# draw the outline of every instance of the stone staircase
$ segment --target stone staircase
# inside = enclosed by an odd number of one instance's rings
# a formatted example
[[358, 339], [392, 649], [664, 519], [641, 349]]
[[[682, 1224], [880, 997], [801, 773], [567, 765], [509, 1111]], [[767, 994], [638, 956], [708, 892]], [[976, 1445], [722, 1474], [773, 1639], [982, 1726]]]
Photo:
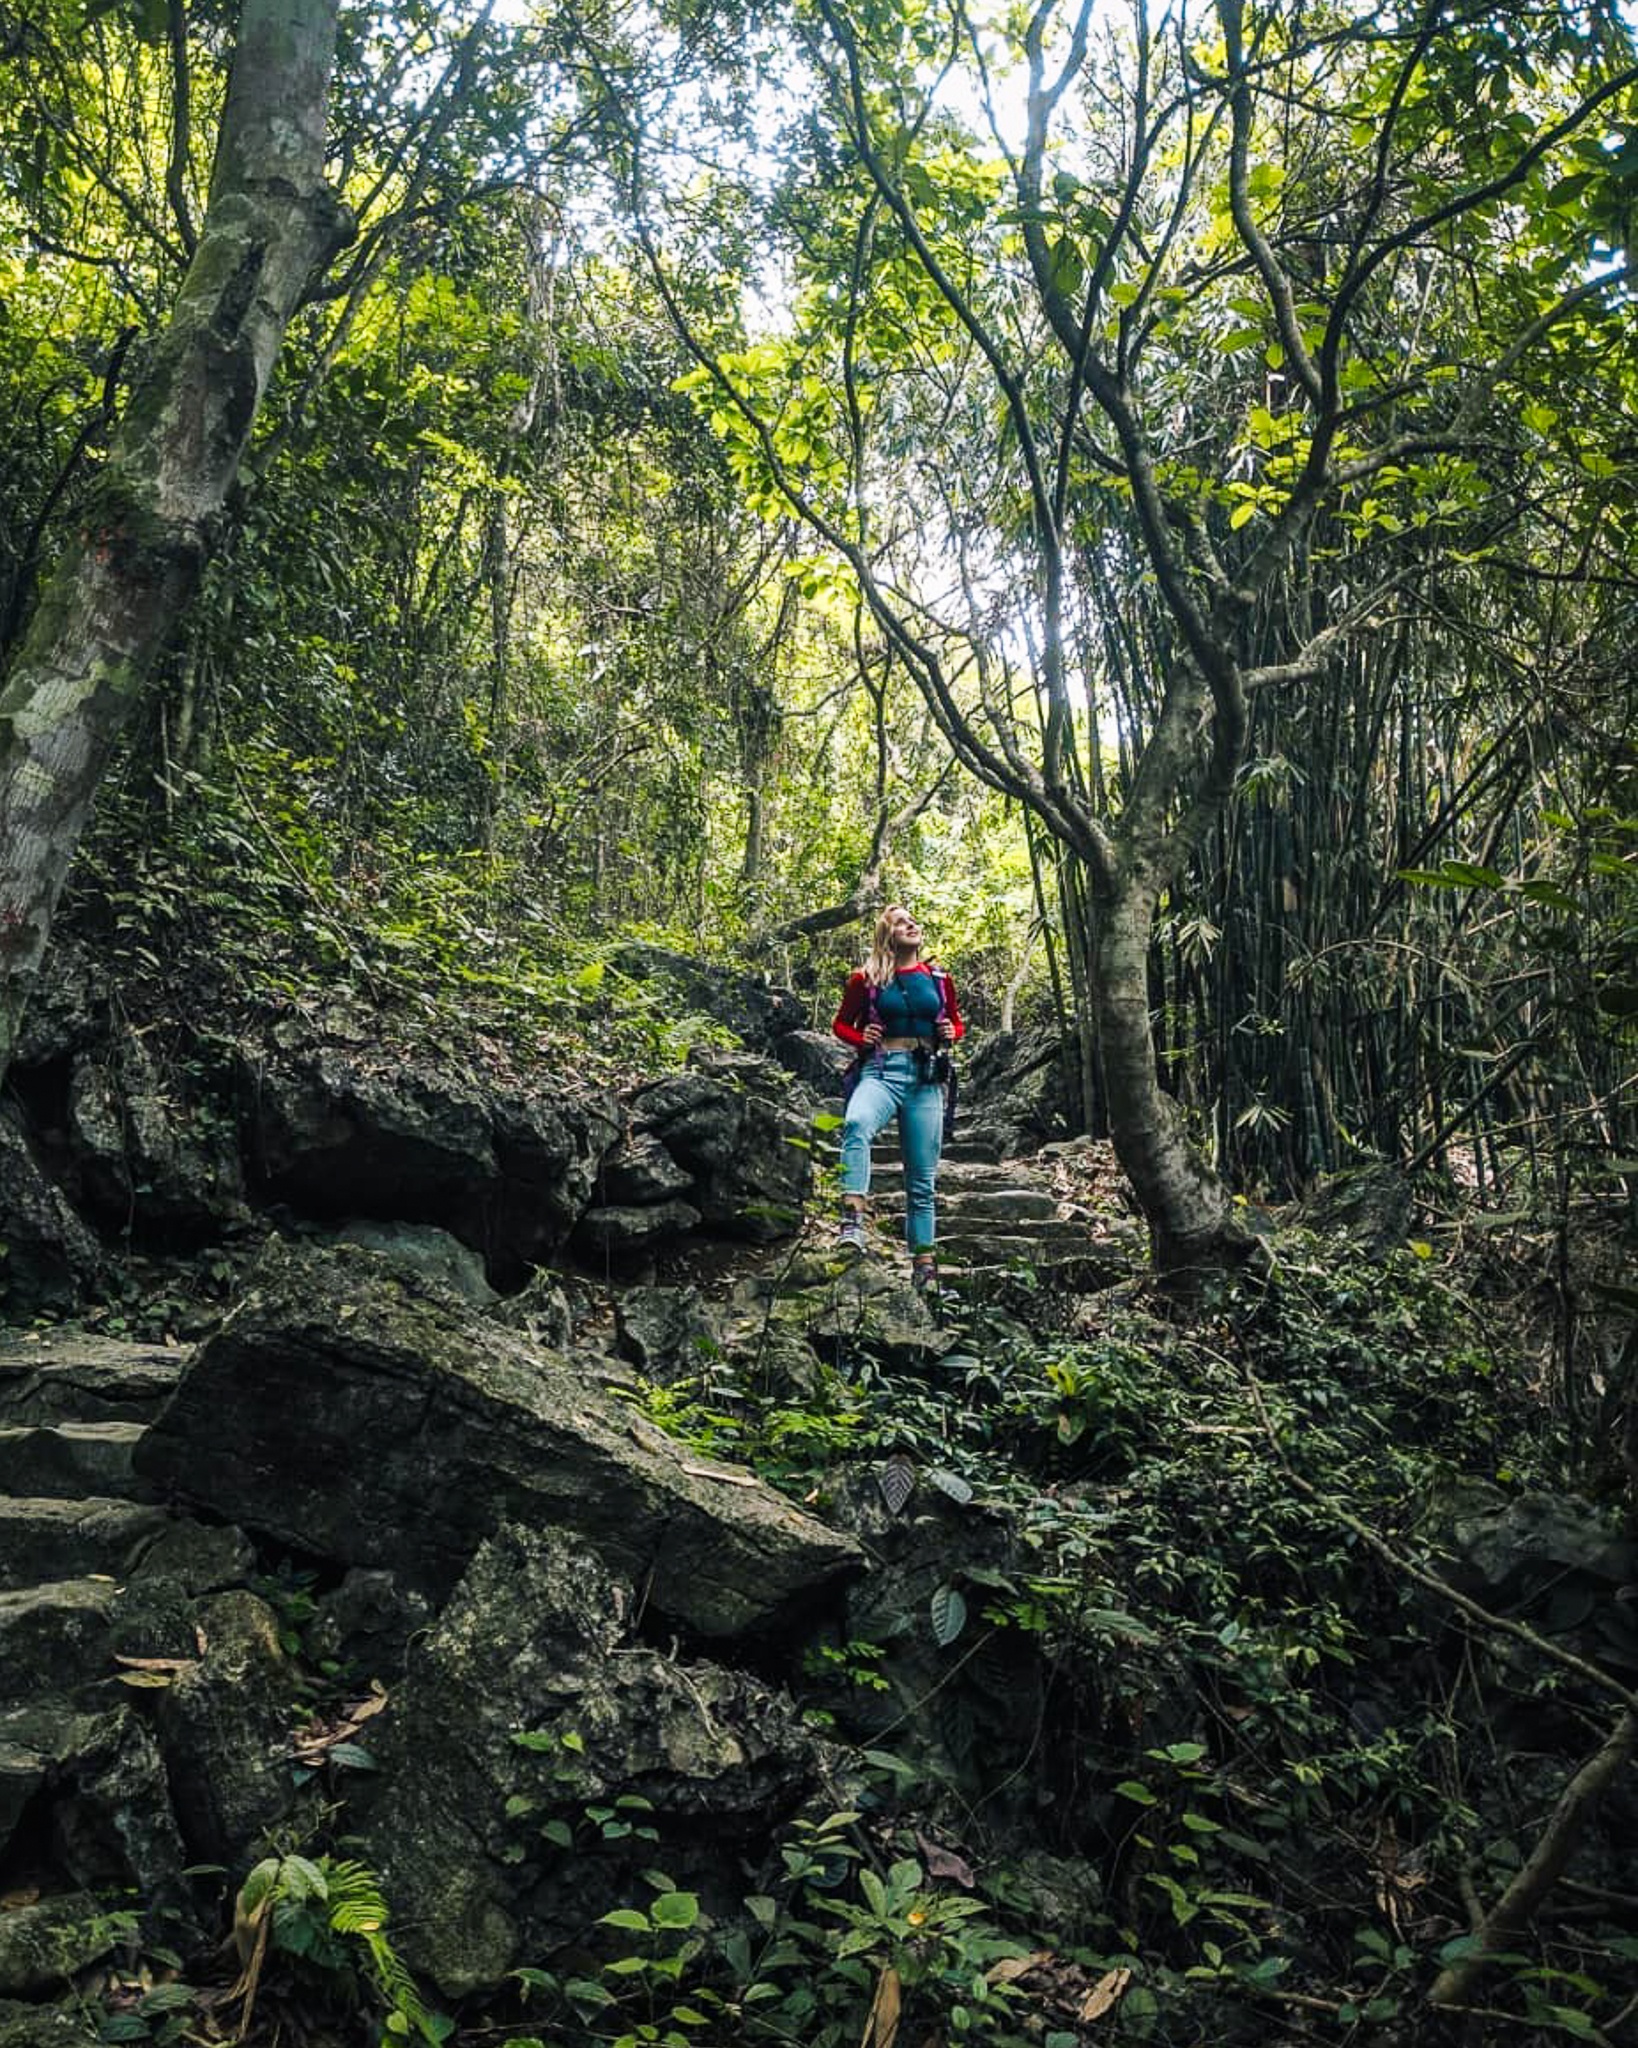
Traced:
[[[987, 1297], [1014, 1288], [1089, 1292], [1111, 1284], [1131, 1269], [1132, 1248], [1106, 1218], [1063, 1195], [1055, 1181], [1050, 1158], [1000, 1158], [994, 1145], [980, 1134], [964, 1136], [958, 1133], [945, 1148], [938, 1179], [938, 1251], [941, 1287], [949, 1294]], [[890, 1126], [873, 1152], [871, 1206], [876, 1235], [884, 1252], [908, 1259], [903, 1240], [903, 1171], [895, 1135]]]
[[[91, 1895], [178, 1866], [181, 1846], [114, 1842], [135, 1787], [146, 1778], [156, 1804], [164, 1797], [163, 1766], [116, 1654], [127, 1643], [144, 1648], [135, 1613], [181, 1526], [132, 1471], [135, 1447], [180, 1374], [185, 1353], [71, 1333], [0, 1331], [0, 1892], [12, 1901], [0, 1917], [0, 2016], [11, 1999], [34, 2000], [55, 1992], [71, 1969], [89, 1963], [109, 1939]], [[76, 2037], [56, 2024], [56, 2008], [42, 2006], [40, 2025], [66, 2044]]]

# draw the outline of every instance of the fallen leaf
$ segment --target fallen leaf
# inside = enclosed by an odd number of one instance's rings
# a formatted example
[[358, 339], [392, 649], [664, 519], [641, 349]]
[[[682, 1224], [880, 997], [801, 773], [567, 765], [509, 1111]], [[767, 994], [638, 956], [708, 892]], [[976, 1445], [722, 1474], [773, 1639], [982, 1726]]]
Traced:
[[1038, 1951], [1027, 1956], [1006, 1958], [996, 1963], [986, 1973], [986, 1981], [994, 1985], [1015, 1982], [1037, 1969], [1053, 1963], [1054, 1953], [1050, 1951]]
[[948, 1878], [968, 1889], [972, 1889], [976, 1881], [972, 1868], [962, 1857], [930, 1840], [918, 1831], [915, 1838], [923, 1857], [927, 1874], [934, 1878]]
[[29, 1887], [0, 1895], [0, 1912], [20, 1910], [37, 1902], [40, 1896], [39, 1887]]
[[193, 1669], [198, 1660], [191, 1658], [167, 1657], [144, 1657], [114, 1653], [113, 1661], [135, 1671], [163, 1672], [172, 1674]]
[[889, 1965], [881, 1972], [861, 2042], [861, 2048], [894, 2048], [901, 2017], [901, 1992], [899, 1974]]
[[141, 1689], [163, 1689], [171, 1686], [173, 1674], [161, 1671], [145, 1671], [140, 1670], [122, 1672], [117, 1675], [120, 1681], [130, 1687]]
[[1087, 1993], [1078, 2010], [1078, 2017], [1083, 2020], [1092, 2020], [1100, 2017], [1117, 2005], [1132, 1980], [1133, 1973], [1130, 1968], [1119, 1968], [1109, 1972]]
[[684, 1473], [710, 1478], [722, 1482], [744, 1487], [756, 1487], [761, 1483], [755, 1476], [696, 1464], [684, 1463], [681, 1468]]

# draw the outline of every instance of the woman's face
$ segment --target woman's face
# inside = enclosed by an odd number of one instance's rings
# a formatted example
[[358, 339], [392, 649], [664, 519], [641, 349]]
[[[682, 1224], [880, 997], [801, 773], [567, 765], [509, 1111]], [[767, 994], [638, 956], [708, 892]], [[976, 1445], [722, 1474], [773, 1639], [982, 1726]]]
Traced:
[[897, 948], [919, 948], [922, 940], [921, 927], [913, 914], [905, 909], [897, 909], [889, 914], [887, 921], [888, 933], [891, 943]]

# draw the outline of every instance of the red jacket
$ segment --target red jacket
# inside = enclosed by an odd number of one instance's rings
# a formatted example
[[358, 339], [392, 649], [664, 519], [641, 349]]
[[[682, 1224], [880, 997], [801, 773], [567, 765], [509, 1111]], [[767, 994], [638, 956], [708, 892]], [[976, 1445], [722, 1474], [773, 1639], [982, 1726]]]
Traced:
[[[869, 1049], [865, 1031], [870, 1022], [870, 986], [862, 969], [849, 976], [832, 1028], [834, 1035], [859, 1050]], [[913, 1012], [925, 1009], [925, 1005], [911, 1005], [893, 984], [877, 992], [877, 1011], [887, 1037], [933, 1036], [931, 1014], [924, 1026]], [[903, 973], [925, 975], [943, 987], [944, 1016], [953, 1028], [954, 1041], [964, 1037], [965, 1026], [959, 1012], [953, 980], [942, 970], [920, 963]]]

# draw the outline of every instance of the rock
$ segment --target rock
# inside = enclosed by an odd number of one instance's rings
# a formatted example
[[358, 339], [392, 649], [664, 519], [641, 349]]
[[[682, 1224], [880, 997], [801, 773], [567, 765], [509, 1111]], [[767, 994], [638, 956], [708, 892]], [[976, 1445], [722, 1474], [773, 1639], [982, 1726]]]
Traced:
[[487, 1280], [482, 1259], [453, 1235], [432, 1225], [381, 1222], [370, 1219], [354, 1219], [337, 1231], [335, 1242], [354, 1245], [378, 1255], [397, 1270], [442, 1287], [459, 1299], [478, 1305], [488, 1305], [499, 1298]]
[[151, 1049], [151, 1040], [126, 1031], [73, 1061], [68, 1094], [69, 1154], [83, 1205], [106, 1229], [145, 1240], [206, 1242], [247, 1215], [236, 1122], [224, 1105], [226, 1088], [213, 1088], [194, 1062], [180, 1059], [163, 1068]]
[[63, 1580], [100, 1573], [118, 1577], [128, 1571], [168, 1523], [163, 1509], [116, 1500], [94, 1499], [68, 1500], [0, 1497], [0, 1587], [14, 1587], [44, 1580]]
[[850, 1049], [828, 1032], [803, 1029], [786, 1033], [774, 1041], [771, 1048], [772, 1057], [810, 1090], [820, 1108], [838, 1115], [842, 1113], [841, 1091], [843, 1079], [852, 1061]]
[[278, 1619], [265, 1601], [238, 1589], [206, 1598], [193, 1609], [203, 1648], [198, 1660], [177, 1673], [170, 1685], [158, 1694], [157, 1721], [173, 1786], [177, 1820], [192, 1858], [237, 1867], [248, 1861], [266, 1833], [290, 1814], [298, 1793], [292, 1770], [291, 1744], [299, 1697], [295, 1676], [280, 1646]]
[[[89, 1423], [27, 1424], [0, 1427], [0, 1494], [71, 1499], [113, 1495], [128, 1498], [141, 1489], [132, 1469], [133, 1450], [142, 1433], [142, 1425], [127, 1420]], [[6, 1381], [0, 1369], [0, 1390]]]
[[676, 1009], [706, 1014], [727, 1027], [738, 1039], [762, 1052], [807, 1022], [807, 1007], [794, 992], [771, 983], [754, 971], [738, 970], [637, 941], [621, 945], [612, 956], [615, 969], [636, 981], [662, 980], [677, 992]]
[[615, 1301], [620, 1348], [650, 1380], [664, 1385], [696, 1374], [720, 1348], [715, 1329], [696, 1288], [646, 1287], [629, 1289]]
[[113, 1949], [118, 1933], [92, 1895], [78, 1892], [50, 1898], [0, 1914], [0, 1995], [37, 1996], [62, 1988], [81, 1970]]
[[1510, 1498], [1488, 1488], [1469, 1491], [1455, 1506], [1449, 1534], [1464, 1587], [1488, 1604], [1510, 1604], [1528, 1591], [1530, 1580], [1574, 1572], [1616, 1588], [1638, 1581], [1638, 1545], [1618, 1534], [1607, 1519], [1585, 1502], [1566, 1496], [1539, 1494]]
[[628, 1641], [639, 1605], [633, 1591], [563, 1533], [505, 1528], [480, 1550], [437, 1626], [414, 1650], [409, 1674], [381, 1718], [379, 1794], [364, 1829], [367, 1858], [381, 1870], [404, 1957], [453, 1997], [501, 1980], [510, 1968], [580, 1937], [600, 1913], [633, 1897], [641, 1867], [658, 1863], [685, 1889], [760, 1847], [817, 1784], [819, 1751], [791, 1703], [748, 1675], [677, 1661]]
[[1410, 1232], [1415, 1212], [1415, 1194], [1406, 1172], [1392, 1161], [1376, 1161], [1324, 1178], [1295, 1210], [1296, 1221], [1324, 1236], [1347, 1235], [1370, 1256], [1377, 1259], [1403, 1247]]
[[604, 1160], [598, 1183], [599, 1206], [619, 1207], [660, 1203], [693, 1187], [693, 1174], [677, 1164], [662, 1144], [650, 1134], [640, 1133], [631, 1137]]
[[36, 1337], [0, 1330], [0, 1416], [13, 1425], [75, 1421], [148, 1421], [174, 1389], [188, 1354], [180, 1349], [127, 1343], [62, 1327]]
[[251, 1578], [256, 1566], [254, 1549], [242, 1531], [233, 1527], [208, 1525], [184, 1519], [171, 1521], [144, 1551], [135, 1573], [138, 1582], [155, 1579], [172, 1582], [188, 1595], [200, 1595], [239, 1585]]
[[505, 1520], [569, 1529], [646, 1590], [656, 1612], [706, 1636], [735, 1635], [776, 1625], [862, 1563], [856, 1548], [746, 1474], [690, 1455], [611, 1396], [593, 1367], [542, 1349], [443, 1300], [419, 1300], [362, 1254], [271, 1249], [259, 1286], [200, 1352], [137, 1454], [138, 1469], [182, 1498], [311, 1555], [396, 1571], [436, 1599], [448, 1593], [483, 1539]]
[[190, 1918], [183, 1844], [172, 1813], [166, 1765], [151, 1727], [129, 1708], [120, 1707], [92, 1716], [65, 1716], [53, 1709], [34, 1710], [37, 1719], [50, 1720], [49, 1765], [43, 1802], [49, 1813], [50, 1861], [80, 1886], [103, 1895], [138, 1893], [150, 1911], [159, 1907]]
[[674, 1200], [644, 1206], [592, 1207], [581, 1217], [572, 1242], [581, 1259], [609, 1259], [624, 1266], [653, 1255], [658, 1249], [692, 1233], [702, 1221], [701, 1212], [687, 1203]]
[[962, 1079], [962, 1132], [967, 1139], [983, 1134], [997, 1157], [1026, 1155], [1078, 1128], [1081, 1121], [1072, 1047], [1050, 1026], [984, 1036], [966, 1059]]
[[45, 1694], [68, 1691], [110, 1674], [108, 1632], [109, 1615], [117, 1590], [111, 1581], [87, 1578], [0, 1592], [0, 1705], [23, 1702]]
[[101, 2038], [90, 2015], [75, 2002], [65, 2006], [43, 2006], [0, 1999], [0, 2048], [100, 2048]]
[[393, 1573], [377, 1570], [355, 1569], [347, 1572], [340, 1586], [317, 1601], [318, 1612], [304, 1635], [308, 1655], [337, 1663], [364, 1678], [393, 1676], [402, 1670], [411, 1638], [427, 1628], [435, 1618], [429, 1602], [414, 1589], [401, 1586]]
[[807, 1119], [791, 1106], [786, 1078], [770, 1062], [747, 1055], [707, 1054], [687, 1071], [637, 1091], [630, 1104], [634, 1130], [652, 1135], [691, 1177], [689, 1201], [698, 1208], [705, 1225], [726, 1235], [764, 1244], [793, 1233], [799, 1224], [811, 1177], [811, 1145]]
[[316, 1218], [360, 1216], [437, 1224], [480, 1253], [497, 1285], [513, 1285], [562, 1246], [593, 1192], [599, 1162], [619, 1130], [612, 1100], [594, 1091], [497, 1091], [428, 1062], [388, 1056], [373, 1048], [331, 1044], [247, 1066], [242, 1084], [255, 1177], [261, 1193]]
[[0, 1298], [10, 1319], [21, 1322], [42, 1311], [58, 1311], [73, 1307], [97, 1282], [104, 1261], [98, 1240], [45, 1170], [11, 1114], [0, 1112], [0, 1241], [6, 1248], [0, 1267]]

